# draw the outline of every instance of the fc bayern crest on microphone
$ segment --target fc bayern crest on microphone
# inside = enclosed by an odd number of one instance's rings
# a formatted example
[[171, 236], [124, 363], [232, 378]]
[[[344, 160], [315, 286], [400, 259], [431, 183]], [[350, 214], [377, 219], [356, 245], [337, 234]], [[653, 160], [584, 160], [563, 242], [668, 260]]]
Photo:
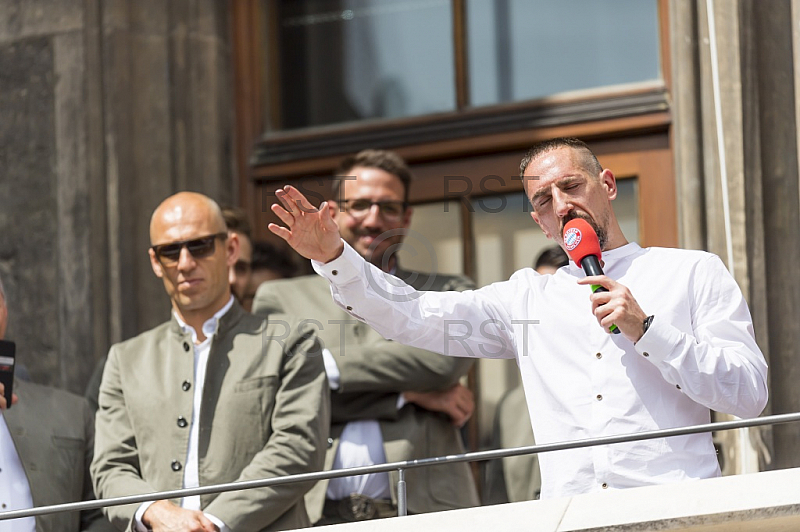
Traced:
[[582, 235], [580, 229], [575, 227], [571, 227], [565, 231], [564, 236], [564, 244], [568, 251], [574, 250], [582, 240]]

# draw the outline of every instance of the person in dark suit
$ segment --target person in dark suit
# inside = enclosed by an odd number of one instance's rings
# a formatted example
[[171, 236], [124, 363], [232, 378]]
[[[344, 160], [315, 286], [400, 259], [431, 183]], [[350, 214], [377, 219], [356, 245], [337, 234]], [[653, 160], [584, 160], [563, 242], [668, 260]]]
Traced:
[[[257, 291], [252, 311], [269, 317], [276, 312], [286, 312], [316, 323], [325, 348], [326, 369], [331, 386], [332, 408], [331, 445], [326, 458], [326, 470], [454, 454], [464, 451], [458, 428], [466, 422], [475, 407], [470, 390], [458, 383], [473, 363], [468, 359], [448, 358], [386, 340], [373, 329], [349, 316], [332, 302], [327, 281], [315, 275], [263, 283]], [[469, 279], [459, 276], [413, 272], [402, 268], [395, 253], [411, 220], [412, 210], [407, 203], [411, 173], [403, 160], [391, 151], [367, 150], [343, 161], [335, 180], [334, 197], [340, 198], [335, 218], [345, 239], [363, 256], [383, 270], [426, 290], [463, 290], [475, 287]], [[312, 522], [327, 524], [397, 515], [396, 472], [322, 481], [308, 494], [307, 505]], [[475, 506], [479, 503], [471, 472], [467, 463], [407, 470], [409, 513], [419, 513]]]
[[[321, 470], [323, 464], [329, 421], [329, 395], [318, 341], [312, 328], [285, 319], [281, 328], [245, 312], [232, 296], [227, 271], [238, 259], [238, 236], [228, 233], [218, 205], [201, 194], [183, 192], [166, 199], [154, 212], [150, 228], [152, 246], [149, 252], [153, 271], [162, 280], [173, 307], [173, 319], [130, 340], [111, 346], [100, 387], [96, 450], [91, 472], [98, 496], [111, 497], [237, 481], [271, 478]], [[163, 500], [145, 504], [108, 507], [107, 513], [113, 524], [122, 530], [188, 530], [249, 532], [292, 529], [310, 525], [302, 498], [311, 485], [296, 483], [279, 486], [187, 497], [175, 502]]]
[[[16, 379], [14, 385], [13, 408], [8, 408], [3, 394], [4, 388], [0, 382], [0, 504], [2, 511], [8, 511], [94, 499], [89, 472], [94, 440], [94, 422], [92, 413], [84, 399], [68, 392]], [[4, 521], [0, 521], [0, 531], [29, 532], [105, 532], [113, 529], [100, 510], [88, 510], [81, 512], [58, 513]], [[2, 281], [0, 281], [0, 340], [5, 336], [8, 313]]]

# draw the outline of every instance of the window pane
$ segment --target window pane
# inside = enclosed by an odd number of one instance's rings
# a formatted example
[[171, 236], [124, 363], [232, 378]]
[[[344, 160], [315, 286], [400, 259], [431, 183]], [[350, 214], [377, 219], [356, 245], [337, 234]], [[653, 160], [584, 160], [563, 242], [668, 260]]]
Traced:
[[657, 0], [467, 0], [469, 68], [471, 106], [486, 105], [537, 98], [561, 92], [660, 79], [660, 68]]
[[399, 261], [404, 269], [451, 274], [463, 274], [463, 247], [461, 225], [460, 205], [458, 201], [445, 202], [414, 206], [410, 229], [398, 254]]
[[451, 0], [282, 0], [279, 4], [278, 37], [282, 130], [367, 119], [412, 116], [455, 109], [454, 61]]

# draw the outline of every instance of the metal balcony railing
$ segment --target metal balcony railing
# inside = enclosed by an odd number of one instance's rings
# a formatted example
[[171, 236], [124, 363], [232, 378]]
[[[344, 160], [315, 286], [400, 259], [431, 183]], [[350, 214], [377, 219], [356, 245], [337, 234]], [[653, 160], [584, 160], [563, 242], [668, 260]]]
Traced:
[[478, 461], [531, 454], [668, 437], [786, 423], [800, 421], [800, 412], [760, 417], [753, 419], [711, 423], [693, 426], [579, 440], [506, 449], [500, 449], [358, 467], [285, 476], [266, 479], [243, 481], [135, 495], [38, 507], [14, 511], [0, 512], [0, 521], [63, 512], [80, 511], [120, 505], [257, 488], [287, 484], [393, 471], [399, 471], [398, 494], [398, 516], [407, 515], [405, 473], [406, 469], [431, 466], [450, 463]]

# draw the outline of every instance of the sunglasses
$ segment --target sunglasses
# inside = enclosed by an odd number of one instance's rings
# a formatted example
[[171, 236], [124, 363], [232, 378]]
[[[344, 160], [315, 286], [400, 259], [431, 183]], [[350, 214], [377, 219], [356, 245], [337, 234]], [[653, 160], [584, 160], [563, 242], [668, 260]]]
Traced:
[[228, 234], [224, 232], [189, 240], [156, 245], [151, 247], [157, 258], [165, 265], [174, 265], [179, 261], [181, 252], [184, 246], [195, 259], [200, 259], [212, 255], [215, 251], [216, 238], [227, 238]]
[[344, 210], [351, 216], [355, 218], [362, 218], [366, 216], [374, 205], [378, 206], [380, 215], [387, 220], [397, 220], [401, 218], [405, 212], [407, 207], [407, 203], [402, 201], [373, 201], [366, 199], [355, 199], [342, 201]]

